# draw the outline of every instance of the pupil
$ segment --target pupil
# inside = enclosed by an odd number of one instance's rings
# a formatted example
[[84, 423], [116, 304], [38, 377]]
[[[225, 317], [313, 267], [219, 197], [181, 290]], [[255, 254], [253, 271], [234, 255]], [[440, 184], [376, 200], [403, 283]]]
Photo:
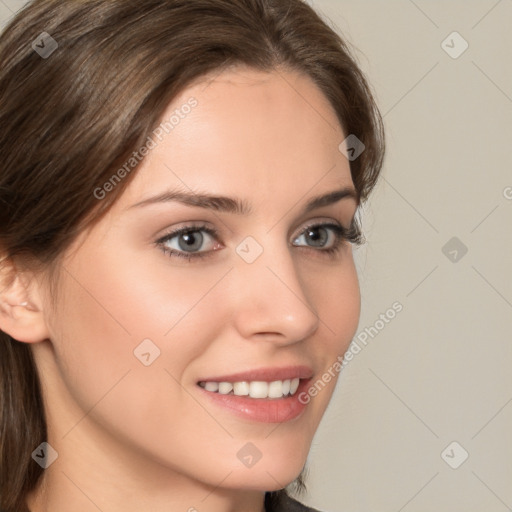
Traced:
[[189, 232], [181, 235], [179, 242], [180, 249], [192, 252], [192, 251], [200, 249], [203, 241], [203, 235], [198, 232]]
[[319, 246], [323, 246], [327, 242], [328, 236], [325, 229], [323, 228], [318, 227], [318, 228], [309, 229], [308, 232], [308, 237], [313, 243], [310, 245]]

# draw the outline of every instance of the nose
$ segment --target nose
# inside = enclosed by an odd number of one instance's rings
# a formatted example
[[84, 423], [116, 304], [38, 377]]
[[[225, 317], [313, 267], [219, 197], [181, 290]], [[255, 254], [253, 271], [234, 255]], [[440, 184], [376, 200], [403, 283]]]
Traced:
[[234, 317], [234, 324], [240, 335], [246, 339], [259, 338], [286, 345], [298, 342], [310, 336], [318, 329], [320, 320], [309, 293], [301, 279], [299, 270], [288, 249], [282, 247], [272, 250], [267, 246], [261, 256], [250, 264], [240, 258], [232, 272], [233, 286], [232, 293]]

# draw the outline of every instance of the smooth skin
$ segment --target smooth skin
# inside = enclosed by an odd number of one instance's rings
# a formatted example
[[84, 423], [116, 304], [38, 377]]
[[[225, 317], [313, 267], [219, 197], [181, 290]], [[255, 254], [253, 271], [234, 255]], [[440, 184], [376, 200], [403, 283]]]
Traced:
[[[170, 104], [164, 119], [193, 96], [199, 103], [148, 155], [122, 196], [103, 219], [82, 234], [64, 255], [54, 308], [44, 276], [22, 274], [1, 293], [0, 328], [22, 342], [30, 343], [41, 377], [51, 446], [58, 452], [58, 458], [45, 472], [40, 487], [29, 497], [31, 512], [118, 512], [163, 511], [263, 512], [264, 491], [280, 489], [295, 479], [303, 468], [315, 432], [333, 392], [336, 379], [332, 379], [296, 419], [280, 424], [248, 421], [206, 399], [196, 383], [204, 377], [261, 368], [308, 364], [318, 379], [345, 352], [357, 328], [360, 310], [360, 293], [351, 244], [343, 240], [337, 253], [329, 255], [307, 237], [307, 226], [331, 222], [349, 227], [358, 205], [350, 196], [304, 214], [301, 210], [310, 199], [353, 185], [348, 160], [338, 149], [345, 136], [330, 103], [309, 77], [288, 69], [266, 73], [236, 66], [214, 77], [195, 82]], [[252, 208], [247, 215], [201, 208], [172, 201], [133, 206], [169, 190], [235, 197]], [[200, 223], [219, 231], [215, 238], [201, 231], [203, 242], [198, 251], [209, 256], [190, 260], [169, 255], [156, 242], [172, 230]], [[146, 367], [133, 354], [143, 339], [151, 339], [161, 355]], [[254, 263], [247, 263], [235, 250], [250, 235], [264, 250]], [[248, 469], [236, 454], [249, 441], [263, 454], [258, 463]], [[179, 236], [165, 243], [168, 248], [180, 251]], [[336, 235], [324, 229], [330, 248]]]

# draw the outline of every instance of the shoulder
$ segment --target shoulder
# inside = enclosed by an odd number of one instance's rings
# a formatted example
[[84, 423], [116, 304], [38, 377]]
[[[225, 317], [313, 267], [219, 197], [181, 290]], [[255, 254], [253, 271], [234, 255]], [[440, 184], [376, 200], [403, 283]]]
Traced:
[[265, 504], [265, 511], [268, 512], [321, 512], [316, 509], [311, 508], [301, 503], [293, 498], [287, 494], [282, 494], [278, 497], [274, 497], [270, 495], [271, 493], [267, 493]]

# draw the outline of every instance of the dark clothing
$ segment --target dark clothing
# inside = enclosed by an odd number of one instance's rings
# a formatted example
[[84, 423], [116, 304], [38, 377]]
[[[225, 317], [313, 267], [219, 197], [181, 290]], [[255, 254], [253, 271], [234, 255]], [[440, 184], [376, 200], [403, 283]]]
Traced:
[[302, 504], [296, 500], [286, 494], [280, 493], [271, 493], [267, 492], [265, 495], [265, 512], [319, 512], [318, 510], [308, 507]]

